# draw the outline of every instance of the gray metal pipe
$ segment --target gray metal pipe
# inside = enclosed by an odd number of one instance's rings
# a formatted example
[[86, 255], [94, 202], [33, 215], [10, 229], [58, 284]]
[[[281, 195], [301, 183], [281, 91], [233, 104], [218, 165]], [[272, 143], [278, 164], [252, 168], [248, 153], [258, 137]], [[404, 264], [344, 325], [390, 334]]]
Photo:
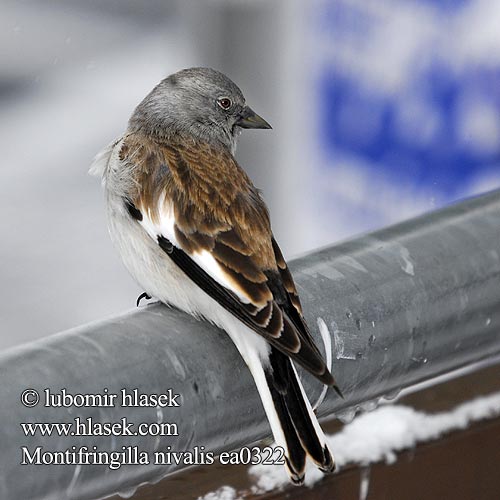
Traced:
[[[65, 461], [84, 460], [70, 454], [79, 450], [124, 452], [117, 462], [134, 458], [134, 447], [153, 463], [155, 451], [192, 451], [192, 459], [203, 459], [201, 452], [231, 450], [271, 434], [248, 370], [225, 334], [214, 327], [178, 311], [156, 304], [54, 336], [1, 354], [0, 420], [1, 424], [0, 496], [3, 500], [34, 499], [91, 499], [130, 489], [186, 465], [190, 455], [183, 455], [179, 466], [171, 455], [158, 455], [171, 465], [123, 465], [114, 471], [107, 465], [20, 465], [22, 460], [54, 461], [53, 451], [68, 451]], [[346, 399], [342, 401], [330, 390], [318, 414], [327, 416], [459, 367], [500, 353], [500, 190], [299, 258], [291, 264], [309, 323], [319, 344], [318, 322], [332, 334], [333, 370]], [[20, 422], [73, 423], [77, 417], [83, 421], [110, 422], [140, 423], [176, 423], [178, 436], [26, 436]], [[70, 394], [118, 393], [115, 407], [45, 407], [45, 389], [59, 396], [64, 388]], [[167, 407], [121, 407], [120, 390], [145, 394], [176, 393]], [[35, 407], [25, 407], [19, 398], [26, 388], [35, 389], [42, 399]], [[313, 400], [322, 389], [311, 377], [304, 376], [305, 387]], [[36, 396], [28, 393], [28, 404]]]

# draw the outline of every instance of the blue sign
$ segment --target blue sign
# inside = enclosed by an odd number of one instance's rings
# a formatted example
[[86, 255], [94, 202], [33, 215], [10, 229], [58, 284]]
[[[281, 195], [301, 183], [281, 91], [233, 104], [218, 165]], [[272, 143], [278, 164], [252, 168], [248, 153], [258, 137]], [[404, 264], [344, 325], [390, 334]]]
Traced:
[[496, 2], [459, 0], [425, 1], [410, 0], [397, 2], [386, 0], [367, 2], [351, 0], [319, 1], [315, 22], [317, 30], [318, 62], [316, 73], [319, 144], [325, 168], [336, 169], [338, 157], [355, 158], [367, 175], [375, 175], [397, 184], [412, 185], [416, 190], [437, 193], [440, 199], [446, 201], [467, 195], [483, 179], [491, 179], [491, 189], [500, 177], [500, 28], [493, 28], [494, 19], [500, 19], [500, 7]]

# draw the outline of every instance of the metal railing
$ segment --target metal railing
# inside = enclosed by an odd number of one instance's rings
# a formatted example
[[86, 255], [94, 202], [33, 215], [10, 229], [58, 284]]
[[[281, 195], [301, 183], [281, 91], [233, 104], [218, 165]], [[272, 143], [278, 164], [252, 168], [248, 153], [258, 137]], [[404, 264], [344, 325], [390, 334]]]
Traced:
[[[192, 458], [205, 459], [203, 453], [235, 449], [271, 434], [250, 374], [227, 336], [215, 327], [158, 303], [1, 353], [0, 420], [1, 424], [0, 497], [5, 500], [32, 499], [92, 499], [133, 488], [186, 465], [184, 454], [179, 465], [167, 451], [192, 452]], [[500, 352], [500, 191], [496, 191], [325, 249], [293, 261], [291, 266], [313, 335], [322, 347], [319, 326], [332, 337], [333, 372], [346, 398], [342, 400], [331, 390], [319, 410], [319, 416], [332, 415]], [[116, 452], [117, 463], [139, 459], [142, 451], [150, 462], [163, 460], [171, 464], [122, 465], [114, 471], [107, 465], [56, 465], [52, 460], [82, 461], [81, 448], [91, 452]], [[118, 394], [113, 406], [102, 406], [106, 401], [87, 401], [101, 406], [79, 407], [84, 398], [77, 398], [73, 406], [46, 406], [46, 388], [52, 395], [71, 394]], [[83, 423], [133, 423], [132, 432], [137, 431], [140, 423], [153, 424], [142, 429], [146, 435], [99, 436], [75, 424], [76, 417]], [[169, 406], [121, 406], [121, 389], [130, 394], [170, 394]], [[88, 431], [93, 435], [42, 435], [39, 428], [33, 437], [20, 423], [72, 423], [70, 433]], [[321, 393], [321, 386], [306, 374], [303, 383], [312, 400]], [[178, 435], [154, 436], [163, 423], [163, 428]], [[25, 393], [24, 405], [20, 398], [26, 389], [35, 389], [41, 398], [37, 405], [35, 392]], [[48, 465], [20, 464], [24, 461], [46, 461]], [[56, 451], [66, 452], [66, 458], [52, 454]]]

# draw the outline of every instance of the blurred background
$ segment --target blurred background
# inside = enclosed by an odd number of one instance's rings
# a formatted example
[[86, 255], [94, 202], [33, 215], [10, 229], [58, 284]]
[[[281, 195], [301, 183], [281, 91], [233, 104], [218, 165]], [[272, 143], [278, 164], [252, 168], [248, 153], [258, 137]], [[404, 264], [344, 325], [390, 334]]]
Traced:
[[236, 157], [262, 190], [271, 210], [274, 230], [287, 257], [422, 213], [474, 194], [500, 187], [500, 4], [489, 0], [298, 0], [170, 0], [86, 0], [0, 0], [0, 142], [3, 160], [0, 172], [0, 308], [0, 350], [131, 308], [141, 290], [129, 277], [107, 235], [102, 191], [98, 180], [86, 174], [95, 153], [123, 132], [133, 108], [160, 79], [186, 66], [210, 66], [225, 72], [242, 88], [250, 105], [273, 125], [273, 131], [244, 131]]

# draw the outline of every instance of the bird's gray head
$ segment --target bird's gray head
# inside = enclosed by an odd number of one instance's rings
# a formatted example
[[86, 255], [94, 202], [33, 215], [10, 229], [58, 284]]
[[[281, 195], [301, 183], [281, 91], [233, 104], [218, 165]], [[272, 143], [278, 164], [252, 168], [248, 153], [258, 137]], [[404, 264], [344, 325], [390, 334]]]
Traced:
[[192, 68], [180, 71], [168, 77], [158, 84], [153, 90], [139, 105], [134, 112], [129, 123], [129, 130], [135, 131], [140, 130], [168, 139], [179, 134], [187, 134], [202, 140], [222, 143], [234, 152], [237, 138], [241, 128], [272, 128], [269, 124], [246, 105], [244, 96], [239, 88], [224, 74], [209, 68]]

